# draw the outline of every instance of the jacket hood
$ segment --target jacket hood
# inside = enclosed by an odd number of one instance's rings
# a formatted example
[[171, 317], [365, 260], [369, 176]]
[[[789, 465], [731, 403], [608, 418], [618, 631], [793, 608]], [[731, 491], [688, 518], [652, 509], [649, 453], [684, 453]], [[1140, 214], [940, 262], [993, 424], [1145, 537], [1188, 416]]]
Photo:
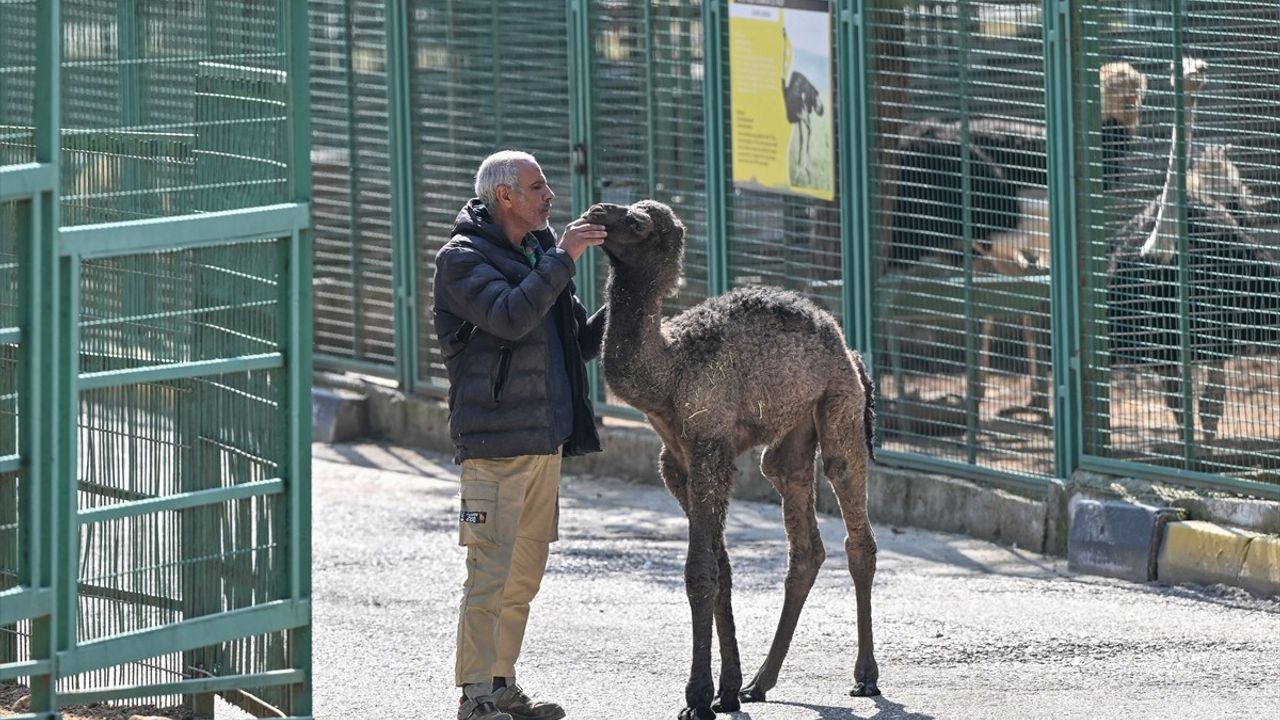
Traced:
[[459, 212], [455, 220], [451, 235], [480, 235], [492, 240], [505, 243], [505, 235], [493, 219], [488, 209], [480, 198], [472, 198]]

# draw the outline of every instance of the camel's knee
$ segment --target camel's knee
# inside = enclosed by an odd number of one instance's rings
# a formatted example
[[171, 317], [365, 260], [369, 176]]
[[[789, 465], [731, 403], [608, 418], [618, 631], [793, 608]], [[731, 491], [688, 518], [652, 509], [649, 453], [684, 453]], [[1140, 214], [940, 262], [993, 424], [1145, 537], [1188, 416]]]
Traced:
[[851, 528], [845, 540], [845, 547], [848, 558], [850, 571], [856, 576], [865, 573], [875, 573], [878, 550], [877, 543], [870, 526], [865, 524], [858, 528]]

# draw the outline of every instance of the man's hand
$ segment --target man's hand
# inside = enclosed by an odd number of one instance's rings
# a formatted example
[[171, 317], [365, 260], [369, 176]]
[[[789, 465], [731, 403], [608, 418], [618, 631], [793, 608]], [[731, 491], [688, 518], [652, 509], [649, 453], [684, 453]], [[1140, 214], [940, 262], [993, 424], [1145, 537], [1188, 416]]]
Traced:
[[592, 224], [580, 217], [567, 225], [559, 241], [559, 247], [568, 253], [575, 263], [588, 247], [601, 245], [605, 240], [607, 233], [603, 225]]

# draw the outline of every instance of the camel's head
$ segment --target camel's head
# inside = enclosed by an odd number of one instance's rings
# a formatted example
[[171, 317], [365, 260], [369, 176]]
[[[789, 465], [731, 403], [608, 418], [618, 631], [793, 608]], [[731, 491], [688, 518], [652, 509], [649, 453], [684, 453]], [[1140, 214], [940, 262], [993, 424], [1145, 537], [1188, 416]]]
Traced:
[[643, 200], [628, 206], [602, 203], [591, 206], [582, 216], [591, 223], [604, 225], [608, 234], [602, 247], [614, 268], [641, 271], [668, 272], [672, 270], [677, 278], [683, 259], [685, 226], [668, 205], [652, 200]]

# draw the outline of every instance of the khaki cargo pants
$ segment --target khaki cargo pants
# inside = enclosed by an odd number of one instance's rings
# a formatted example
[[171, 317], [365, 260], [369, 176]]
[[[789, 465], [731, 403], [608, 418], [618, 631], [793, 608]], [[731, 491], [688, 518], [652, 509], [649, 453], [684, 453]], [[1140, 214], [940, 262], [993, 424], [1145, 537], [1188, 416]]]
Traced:
[[537, 593], [548, 561], [549, 544], [558, 539], [558, 487], [561, 469], [560, 452], [550, 455], [536, 455], [497, 459], [463, 460], [461, 467], [459, 543], [467, 548], [467, 576], [460, 608], [455, 672], [457, 685], [492, 681], [493, 677], [514, 677], [532, 600]]

